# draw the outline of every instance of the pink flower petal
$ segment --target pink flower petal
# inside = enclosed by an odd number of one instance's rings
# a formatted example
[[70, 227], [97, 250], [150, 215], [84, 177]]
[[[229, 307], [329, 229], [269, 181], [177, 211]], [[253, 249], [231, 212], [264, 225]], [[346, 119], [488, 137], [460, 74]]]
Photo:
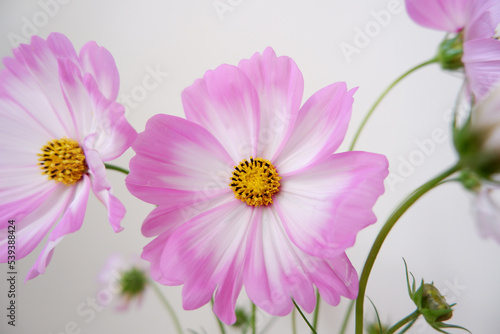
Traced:
[[173, 280], [169, 279], [164, 276], [161, 264], [162, 255], [164, 251], [166, 243], [168, 239], [176, 228], [181, 225], [184, 221], [180, 221], [172, 223], [172, 229], [160, 235], [144, 247], [141, 257], [143, 259], [150, 262], [150, 274], [152, 279], [162, 284], [172, 286], [183, 284], [181, 280]]
[[497, 0], [406, 0], [406, 5], [409, 16], [416, 22], [421, 25], [429, 28], [446, 31], [452, 33], [457, 33], [463, 29], [464, 31], [464, 40], [467, 41], [479, 38], [493, 37], [495, 29], [500, 19], [500, 7]]
[[229, 65], [222, 65], [212, 71], [208, 71], [203, 78], [195, 81], [193, 85], [185, 89], [182, 94], [182, 100], [187, 120], [197, 123], [210, 132], [223, 146], [234, 161], [239, 162], [252, 156], [256, 156], [257, 150], [257, 141], [259, 133], [260, 116], [258, 95], [249, 79], [239, 68]]
[[[18, 104], [16, 108], [40, 126], [39, 133], [45, 130], [47, 137], [60, 138], [70, 133], [72, 121], [60, 90], [57, 61], [51, 55], [45, 44], [33, 36], [34, 46], [34, 51], [25, 45], [14, 51], [16, 58], [4, 58], [5, 69], [1, 71], [0, 82], [0, 97], [12, 100], [12, 104]], [[35, 56], [33, 52], [40, 52]]]
[[388, 174], [388, 162], [384, 156], [365, 152], [347, 152], [332, 155], [327, 159], [311, 168], [292, 175], [283, 175], [280, 191], [275, 197], [275, 207], [291, 240], [303, 251], [313, 256], [333, 258], [342, 254], [346, 249], [354, 244], [356, 235], [360, 230], [376, 221], [372, 208], [378, 198], [384, 191], [383, 181]]
[[311, 96], [300, 110], [297, 120], [288, 140], [283, 149], [272, 161], [280, 174], [288, 173], [305, 167], [335, 152], [343, 140], [346, 132], [352, 109], [353, 95], [356, 89], [347, 91], [345, 83], [336, 83], [322, 89]]
[[124, 229], [121, 226], [121, 220], [124, 218], [126, 210], [122, 203], [111, 193], [111, 185], [106, 177], [106, 169], [99, 156], [99, 154], [96, 150], [87, 149], [85, 152], [87, 164], [90, 171], [93, 191], [96, 196], [107, 209], [108, 213], [108, 219], [114, 231], [115, 232], [119, 232]]
[[137, 137], [137, 133], [127, 121], [125, 118], [125, 108], [120, 104], [105, 98], [98, 88], [93, 77], [88, 74], [83, 77], [83, 82], [90, 96], [92, 108], [94, 111], [95, 123], [100, 127], [91, 127], [91, 133], [85, 139], [87, 147], [97, 150], [102, 160], [107, 161], [114, 160], [123, 154], [132, 144]]
[[484, 38], [469, 41], [464, 44], [464, 56], [461, 58], [464, 63], [466, 73], [470, 89], [477, 99], [480, 99], [489, 93], [494, 86], [499, 83], [500, 77], [500, 41], [492, 38]]
[[478, 228], [481, 236], [484, 238], [493, 238], [498, 243], [500, 243], [500, 208], [496, 202], [492, 199], [493, 192], [498, 191], [499, 187], [483, 186], [480, 190], [476, 198], [474, 209]]
[[73, 190], [74, 196], [69, 206], [65, 211], [62, 218], [51, 233], [50, 233], [48, 241], [35, 263], [28, 273], [26, 279], [27, 280], [32, 279], [39, 275], [44, 273], [46, 268], [50, 262], [55, 246], [68, 234], [75, 232], [80, 229], [84, 219], [87, 202], [90, 188], [90, 180], [86, 175], [77, 185]]
[[246, 238], [254, 210], [250, 207], [243, 204], [237, 199], [199, 215], [179, 227], [170, 237], [163, 252], [161, 263], [163, 274], [167, 279], [184, 282], [183, 293], [183, 304], [185, 309], [195, 309], [209, 302], [216, 287], [218, 286], [216, 296], [214, 309], [223, 322], [229, 324], [237, 320], [234, 314], [235, 302], [241, 288], [241, 272], [244, 261]]
[[158, 205], [162, 204], [172, 207], [190, 205], [212, 197], [217, 197], [226, 193], [232, 193], [229, 184], [234, 163], [228, 154], [217, 140], [201, 126], [177, 117], [164, 115], [156, 115], [149, 120], [144, 131], [132, 145], [137, 154], [130, 162], [131, 173], [126, 178], [127, 187], [131, 193], [145, 201]]
[[426, 27], [446, 31], [453, 33], [459, 32], [465, 25], [467, 21], [467, 12], [469, 0], [406, 0], [406, 6], [409, 16], [417, 23]]
[[286, 56], [276, 57], [273, 49], [268, 46], [261, 55], [257, 52], [250, 60], [241, 60], [238, 66], [249, 78], [256, 90], [259, 97], [260, 105], [260, 121], [259, 144], [259, 152], [256, 156], [272, 158], [276, 155], [284, 144], [295, 122], [302, 100], [304, 84], [302, 74], [293, 60]]
[[16, 252], [16, 259], [22, 259], [31, 252], [41, 241], [58, 220], [68, 205], [70, 200], [74, 195], [74, 190], [61, 185], [51, 189], [47, 192], [41, 194], [33, 198], [27, 198], [24, 203], [18, 203], [10, 212], [8, 204], [1, 206], [0, 213], [2, 220], [0, 227], [0, 262], [7, 262], [7, 250], [8, 220], [12, 219], [16, 221]]
[[79, 67], [68, 60], [58, 60], [59, 65], [60, 81], [62, 91], [69, 113], [72, 119], [72, 126], [70, 131], [68, 134], [69, 137], [81, 141], [84, 139], [84, 134], [90, 132], [93, 120], [92, 109], [89, 96], [83, 84], [82, 78]]
[[269, 207], [259, 211], [263, 215], [256, 218], [250, 232], [247, 250], [247, 260], [244, 270], [244, 283], [246, 291], [251, 300], [260, 308], [272, 315], [278, 315], [282, 316], [290, 313], [293, 308], [292, 298], [307, 312], [313, 312], [316, 302], [313, 284], [317, 286], [323, 299], [332, 305], [338, 304], [341, 295], [351, 298], [355, 298], [357, 291], [357, 274], [345, 255], [341, 253], [339, 257], [327, 259], [310, 256], [296, 247], [288, 237], [277, 213], [273, 208]]
[[71, 62], [78, 66], [79, 63], [78, 56], [72, 44], [68, 38], [64, 35], [60, 33], [51, 33], [48, 37], [46, 42], [48, 46], [56, 58], [61, 59], [66, 59]]
[[81, 48], [79, 57], [84, 73], [88, 73], [93, 76], [97, 84], [99, 90], [108, 100], [116, 100], [119, 89], [119, 74], [113, 57], [109, 51], [103, 47], [99, 47], [95, 42], [88, 42]]

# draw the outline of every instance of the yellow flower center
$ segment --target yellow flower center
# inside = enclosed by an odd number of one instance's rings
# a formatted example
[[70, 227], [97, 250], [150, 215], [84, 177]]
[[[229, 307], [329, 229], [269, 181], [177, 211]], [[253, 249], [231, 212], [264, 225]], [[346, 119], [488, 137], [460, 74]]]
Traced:
[[50, 141], [42, 148], [42, 153], [38, 153], [41, 169], [43, 170], [42, 174], [47, 175], [49, 180], [53, 180], [57, 182], [61, 182], [66, 185], [73, 185], [82, 178], [87, 169], [84, 153], [78, 142], [72, 139], [63, 138]]
[[279, 191], [280, 182], [281, 178], [275, 168], [269, 160], [259, 158], [255, 158], [250, 157], [250, 161], [246, 160], [241, 161], [232, 174], [230, 186], [234, 193], [236, 198], [250, 205], [255, 206], [267, 205], [273, 203], [273, 195]]

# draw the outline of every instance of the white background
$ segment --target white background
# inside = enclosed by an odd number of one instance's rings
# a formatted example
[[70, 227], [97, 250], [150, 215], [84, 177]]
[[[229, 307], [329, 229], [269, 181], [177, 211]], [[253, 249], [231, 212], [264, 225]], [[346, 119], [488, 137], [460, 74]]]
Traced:
[[[0, 57], [12, 55], [11, 36], [34, 32], [44, 38], [53, 31], [65, 33], [79, 50], [87, 41], [94, 40], [113, 54], [121, 76], [120, 95], [136, 93], [136, 106], [127, 108], [128, 119], [138, 132], [143, 131], [146, 121], [157, 112], [183, 116], [180, 92], [207, 71], [223, 63], [236, 64], [271, 45], [278, 55], [288, 55], [296, 61], [305, 79], [304, 99], [326, 85], [338, 81], [346, 81], [349, 87], [359, 86], [347, 139], [340, 150], [346, 150], [356, 128], [372, 102], [391, 81], [412, 66], [432, 57], [444, 33], [419, 27], [408, 18], [401, 0], [321, 0], [305, 1], [221, 0], [233, 9], [218, 16], [213, 0], [181, 1], [120, 1], [72, 0], [44, 11], [42, 4], [50, 2], [0, 0]], [[393, 323], [413, 311], [414, 306], [407, 295], [402, 256], [418, 280], [433, 281], [451, 301], [457, 302], [452, 323], [467, 327], [474, 333], [494, 333], [500, 326], [497, 303], [500, 292], [499, 244], [479, 237], [471, 214], [473, 197], [457, 184], [446, 184], [428, 194], [407, 212], [389, 235], [372, 272], [367, 294], [377, 306], [383, 321]], [[0, 264], [0, 333], [46, 334], [72, 333], [64, 328], [74, 326], [82, 333], [174, 333], [172, 323], [154, 294], [148, 290], [141, 306], [133, 305], [127, 313], [116, 313], [113, 306], [117, 298], [90, 321], [76, 313], [78, 306], [99, 294], [96, 276], [110, 254], [118, 252], [127, 255], [139, 254], [148, 241], [140, 232], [141, 223], [152, 207], [127, 193], [122, 174], [110, 170], [109, 175], [115, 193], [129, 209], [123, 223], [125, 230], [118, 234], [113, 233], [102, 205], [91, 195], [83, 228], [60, 243], [45, 274], [25, 283], [24, 277], [40, 252], [41, 247], [19, 262], [17, 327], [6, 326], [5, 307], [7, 287], [3, 272], [7, 271], [6, 265]], [[358, 149], [387, 154], [393, 173], [401, 173], [402, 161], [420, 157], [399, 183], [389, 185], [375, 207], [379, 222], [360, 233], [355, 246], [347, 251], [358, 272], [381, 225], [399, 201], [416, 187], [454, 163], [456, 158], [451, 145], [446, 116], [452, 107], [462, 81], [462, 75], [444, 72], [435, 64], [405, 79], [382, 103], [360, 139]], [[209, 305], [195, 311], [182, 311], [181, 287], [161, 287], [177, 311], [184, 328], [207, 333], [217, 333], [218, 329]], [[337, 308], [322, 304], [318, 332], [336, 333], [349, 302], [344, 299]], [[348, 61], [339, 47], [343, 42], [354, 46], [356, 29], [371, 29], [371, 37]], [[150, 68], [170, 73], [161, 79], [157, 87], [142, 97], [138, 95]], [[448, 139], [423, 154], [416, 142], [430, 141], [433, 129], [442, 129]], [[399, 5], [399, 13], [392, 14], [385, 26], [377, 25], [372, 13], [384, 10], [394, 1]], [[291, 320], [286, 316], [275, 321], [267, 333], [290, 333]], [[409, 333], [432, 333], [431, 328], [419, 321]], [[114, 164], [126, 167], [134, 152], [130, 150]], [[262, 328], [269, 317], [260, 312], [257, 325]], [[367, 319], [374, 319], [373, 308], [366, 301]], [[297, 319], [300, 334], [308, 332], [301, 319]], [[241, 298], [241, 305], [247, 307], [246, 300]]]

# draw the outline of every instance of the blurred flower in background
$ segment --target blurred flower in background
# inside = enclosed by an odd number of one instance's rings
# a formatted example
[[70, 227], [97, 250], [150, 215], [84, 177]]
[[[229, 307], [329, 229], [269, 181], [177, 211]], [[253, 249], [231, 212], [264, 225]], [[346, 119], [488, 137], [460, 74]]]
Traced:
[[113, 254], [108, 259], [98, 276], [98, 280], [99, 284], [105, 287], [112, 287], [113, 292], [117, 293], [119, 297], [119, 301], [116, 305], [116, 309], [120, 311], [127, 310], [132, 302], [135, 301], [140, 305], [148, 285], [148, 264], [140, 259], [137, 255], [126, 258], [118, 254]]

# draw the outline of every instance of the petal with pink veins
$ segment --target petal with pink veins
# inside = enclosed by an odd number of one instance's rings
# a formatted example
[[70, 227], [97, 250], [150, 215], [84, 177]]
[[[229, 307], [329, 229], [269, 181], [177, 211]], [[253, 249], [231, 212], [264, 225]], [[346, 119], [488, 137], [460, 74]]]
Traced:
[[225, 324], [232, 324], [236, 319], [234, 312], [236, 299], [241, 289], [242, 280], [241, 273], [245, 258], [246, 241], [254, 210], [250, 207], [242, 204], [238, 199], [207, 211], [195, 217], [178, 228], [170, 237], [167, 242], [161, 258], [161, 269], [165, 277], [170, 280], [184, 282], [183, 293], [183, 304], [185, 309], [195, 309], [209, 302], [217, 286], [214, 310]]
[[273, 157], [278, 153], [286, 141], [290, 132], [293, 128], [302, 100], [304, 85], [304, 81], [301, 73], [294, 61], [290, 58], [285, 56], [277, 57], [273, 49], [268, 46], [261, 55], [257, 52], [251, 59], [239, 61], [238, 67], [245, 73], [252, 83], [256, 90], [259, 97], [260, 105], [260, 117], [259, 148], [258, 157]]
[[95, 42], [89, 42], [84, 45], [80, 51], [79, 58], [84, 72], [92, 75], [96, 82], [99, 90], [108, 100], [115, 100], [117, 97], [119, 89], [119, 74], [113, 57], [109, 51], [103, 47], [99, 47]]
[[284, 174], [304, 168], [334, 153], [342, 142], [346, 133], [351, 114], [353, 101], [353, 95], [356, 89], [347, 90], [345, 83], [335, 83], [320, 90], [310, 97], [302, 107], [299, 112], [297, 120], [288, 140], [283, 149], [272, 161], [280, 174]]
[[500, 41], [492, 38], [485, 38], [469, 41], [464, 43], [464, 55], [462, 59], [464, 64], [469, 87], [476, 99], [480, 99], [488, 94], [497, 83], [498, 85], [500, 78]]
[[111, 185], [106, 177], [106, 168], [100, 159], [99, 154], [96, 150], [88, 149], [85, 152], [87, 164], [92, 175], [91, 180], [92, 189], [95, 195], [107, 209], [108, 213], [108, 219], [114, 231], [119, 232], [124, 229], [121, 226], [121, 221], [125, 215], [126, 210], [122, 203], [112, 194]]
[[39, 275], [44, 273], [46, 268], [50, 262], [54, 249], [59, 242], [68, 234], [73, 233], [79, 230], [83, 222], [85, 214], [90, 187], [90, 182], [89, 177], [85, 176], [73, 189], [73, 195], [71, 199], [71, 202], [64, 212], [62, 217], [50, 234], [47, 243], [33, 266], [29, 271], [27, 275], [26, 280], [32, 279]]
[[126, 178], [127, 187], [132, 194], [152, 204], [165, 205], [173, 207], [190, 205], [212, 197], [217, 197], [226, 193], [232, 193], [229, 185], [234, 162], [214, 136], [197, 124], [174, 116], [162, 115], [156, 115], [148, 121], [145, 132], [141, 133], [132, 146], [137, 154], [130, 162], [131, 173]]
[[257, 154], [257, 150], [260, 120], [259, 98], [256, 91], [248, 77], [237, 66], [222, 65], [217, 68], [206, 73], [203, 79], [199, 79], [183, 91], [181, 96], [187, 120], [191, 121], [200, 125], [210, 132], [223, 146], [234, 161], [239, 162]]
[[303, 251], [314, 256], [331, 258], [342, 254], [346, 249], [354, 244], [356, 235], [363, 228], [376, 222], [376, 218], [372, 211], [373, 206], [378, 198], [385, 191], [383, 182], [388, 173], [388, 162], [384, 156], [365, 152], [347, 152], [332, 155], [327, 159], [311, 168], [289, 175], [283, 175], [280, 191], [275, 197], [275, 207], [291, 240]]

